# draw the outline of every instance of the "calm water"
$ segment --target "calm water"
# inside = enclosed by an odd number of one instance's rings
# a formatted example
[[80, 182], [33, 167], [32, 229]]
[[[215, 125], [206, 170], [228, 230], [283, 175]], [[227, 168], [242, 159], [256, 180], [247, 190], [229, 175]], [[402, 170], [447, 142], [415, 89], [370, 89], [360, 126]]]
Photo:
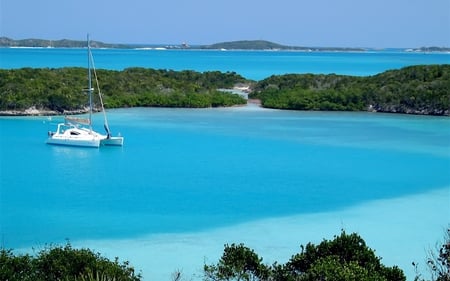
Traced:
[[[360, 233], [388, 265], [398, 264], [412, 277], [411, 261], [423, 262], [427, 249], [441, 239], [450, 217], [450, 119], [446, 117], [432, 117], [361, 113], [307, 112], [267, 110], [251, 106], [223, 109], [172, 109], [140, 108], [109, 111], [109, 122], [114, 132], [125, 135], [125, 147], [119, 148], [85, 149], [45, 145], [46, 134], [62, 119], [58, 117], [0, 117], [0, 228], [1, 246], [29, 251], [33, 247], [41, 247], [48, 243], [62, 243], [68, 238], [75, 245], [92, 248], [109, 256], [127, 259], [144, 273], [145, 280], [170, 280], [170, 273], [179, 268], [188, 276], [200, 281], [203, 262], [216, 262], [225, 243], [244, 242], [262, 255], [267, 262], [285, 261], [298, 251], [300, 244], [332, 237], [343, 228]], [[166, 68], [176, 68], [172, 64], [192, 54], [194, 58], [236, 54], [223, 65], [214, 60], [214, 64], [203, 66], [236, 71], [252, 68], [254, 77], [267, 76], [269, 67], [257, 71], [249, 61], [261, 56], [275, 64], [288, 64], [287, 71], [298, 70], [298, 61], [309, 54], [262, 52], [184, 52], [179, 58], [176, 52], [98, 50], [97, 68], [102, 59], [117, 57], [121, 63], [111, 63], [109, 68], [119, 68], [145, 60], [146, 56], [175, 55], [168, 60]], [[368, 65], [366, 72], [376, 72], [375, 68], [391, 68], [407, 57], [414, 61], [422, 57], [417, 54], [376, 54], [314, 54], [306, 59], [323, 62], [311, 65], [311, 71], [326, 64], [324, 71], [338, 72], [353, 64]], [[35, 60], [20, 63], [35, 67], [47, 60], [49, 68], [68, 64], [79, 55], [83, 62], [82, 50], [2, 49], [2, 67], [19, 67], [19, 54], [39, 53]], [[442, 57], [428, 54], [422, 56], [440, 61]], [[101, 130], [101, 115], [96, 115], [97, 126]], [[239, 60], [243, 62], [240, 69], [233, 69]], [[55, 60], [55, 53], [67, 60]], [[292, 64], [284, 56], [294, 56]], [[373, 59], [378, 55], [387, 61]], [[387, 62], [392, 55], [392, 66]]]
[[[261, 80], [274, 74], [297, 73], [332, 73], [363, 76], [376, 74], [389, 69], [395, 69], [410, 65], [450, 63], [450, 53], [412, 53], [393, 51], [355, 53], [337, 52], [292, 52], [270, 51], [229, 51], [167, 50], [163, 51], [157, 50], [127, 50], [105, 49], [93, 49], [97, 69], [98, 68], [121, 70], [125, 68], [137, 66], [161, 69], [209, 71], [234, 71], [249, 79]], [[51, 67], [56, 68], [66, 66], [86, 67], [86, 51], [82, 49], [38, 49], [28, 48], [18, 49], [0, 48], [0, 68], [41, 67]]]

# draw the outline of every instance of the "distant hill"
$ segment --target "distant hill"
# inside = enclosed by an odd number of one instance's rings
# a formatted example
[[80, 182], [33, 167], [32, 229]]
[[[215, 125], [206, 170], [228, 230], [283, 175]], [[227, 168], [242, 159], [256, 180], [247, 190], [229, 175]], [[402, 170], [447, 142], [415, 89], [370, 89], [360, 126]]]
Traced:
[[241, 41], [224, 42], [218, 43], [214, 43], [216, 44], [202, 46], [202, 48], [209, 49], [233, 49], [252, 50], [256, 50], [279, 49], [283, 49], [287, 47], [273, 42], [272, 42], [261, 40], [243, 40]]
[[324, 47], [310, 47], [288, 46], [279, 44], [268, 41], [262, 40], [242, 40], [240, 41], [235, 41], [218, 43], [210, 45], [204, 45], [200, 47], [203, 49], [213, 49], [238, 50], [285, 50], [308, 51], [366, 51], [362, 48], [346, 48]]
[[206, 49], [215, 49], [238, 50], [287, 50], [310, 51], [366, 51], [362, 48], [351, 48], [329, 47], [310, 47], [292, 46], [288, 46], [263, 40], [243, 40], [239, 41], [224, 42], [208, 45], [201, 46], [201, 48]]

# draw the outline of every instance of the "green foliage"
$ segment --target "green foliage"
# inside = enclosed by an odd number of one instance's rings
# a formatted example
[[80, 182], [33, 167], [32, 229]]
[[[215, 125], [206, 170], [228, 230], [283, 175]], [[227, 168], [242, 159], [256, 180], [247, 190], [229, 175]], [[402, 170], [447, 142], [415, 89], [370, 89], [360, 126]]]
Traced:
[[0, 280], [9, 280], [14, 281], [19, 280], [28, 281], [34, 280], [33, 267], [32, 263], [33, 259], [28, 255], [23, 255], [15, 256], [11, 250], [0, 249]]
[[81, 68], [47, 69], [24, 68], [19, 70], [0, 70], [0, 110], [19, 110], [28, 108], [34, 106], [38, 108], [44, 108], [52, 110], [61, 111], [65, 109], [80, 109], [86, 106], [88, 102], [86, 96], [81, 90], [86, 87], [86, 71]]
[[[302, 110], [353, 111], [371, 110], [382, 112], [391, 112], [442, 115], [449, 115], [450, 107], [450, 65], [420, 65], [389, 71], [369, 77], [356, 77], [332, 74], [328, 75], [298, 74], [275, 75], [258, 82], [249, 97], [261, 99], [262, 106], [272, 108]], [[201, 73], [189, 70], [183, 71], [159, 70], [140, 68], [129, 68], [121, 71], [97, 70], [99, 78], [105, 106], [110, 108], [143, 106], [166, 107], [190, 107], [194, 108], [226, 106], [245, 104], [245, 99], [237, 95], [216, 91], [221, 88], [230, 88], [237, 83], [248, 82], [242, 77], [233, 72], [222, 73], [215, 71]], [[86, 87], [86, 69], [80, 68], [42, 69], [25, 68], [14, 70], [0, 70], [0, 110], [22, 110], [32, 107], [51, 110], [62, 113], [66, 111], [83, 110], [87, 105], [87, 97], [81, 90]]]
[[373, 110], [383, 112], [391, 112], [440, 115], [448, 115], [450, 106], [450, 65], [422, 65], [408, 67], [398, 70], [389, 71], [370, 77], [354, 77], [334, 74], [326, 75], [300, 74], [292, 74], [277, 76], [273, 76], [258, 82], [250, 98], [259, 98], [265, 107], [284, 109], [309, 110], [341, 110], [350, 111]]
[[204, 265], [205, 279], [208, 280], [243, 280], [247, 281], [254, 280], [266, 280], [269, 276], [269, 268], [262, 263], [262, 259], [252, 250], [242, 244], [237, 245], [234, 244], [230, 245], [225, 245], [224, 253], [217, 265]]
[[128, 262], [120, 263], [118, 259], [111, 261], [88, 249], [74, 249], [69, 243], [63, 247], [54, 247], [45, 249], [41, 251], [34, 257], [27, 255], [15, 255], [9, 250], [0, 249], [0, 280], [5, 280], [16, 281], [23, 280], [46, 281], [63, 280], [67, 281], [88, 280], [100, 280], [135, 281], [141, 280], [140, 274], [136, 274], [134, 268], [130, 266]]
[[407, 67], [397, 71], [388, 71], [370, 78], [365, 90], [366, 103], [373, 105], [376, 110], [383, 111], [403, 112], [406, 113], [413, 111], [418, 113], [425, 112], [439, 115], [448, 114], [450, 106], [450, 92], [447, 90], [450, 89], [450, 65], [426, 65], [422, 66]]
[[[399, 268], [395, 267], [389, 268], [381, 264], [381, 259], [375, 256], [375, 252], [367, 246], [364, 240], [358, 235], [354, 233], [348, 235], [343, 231], [340, 236], [335, 236], [333, 240], [324, 240], [318, 245], [309, 243], [303, 248], [301, 253], [293, 256], [284, 268], [292, 278], [300, 274], [305, 276], [303, 280], [388, 280], [405, 280], [404, 274]], [[285, 280], [293, 280], [289, 278]], [[356, 275], [358, 278], [354, 279]]]
[[[107, 108], [145, 106], [184, 107], [202, 107], [227, 106], [241, 104], [245, 104], [245, 99], [237, 95], [217, 91], [217, 89], [233, 87], [236, 83], [245, 82], [245, 79], [233, 72], [222, 73], [217, 71], [207, 72], [159, 70], [140, 68], [129, 68], [122, 71], [97, 70], [103, 98]], [[23, 110], [34, 106], [39, 109], [46, 109], [61, 112], [85, 109], [89, 100], [83, 90], [87, 84], [87, 70], [82, 68], [41, 69], [27, 68], [8, 70], [0, 70], [0, 110]], [[98, 104], [99, 100], [93, 100]]]
[[231, 246], [225, 245], [224, 253], [217, 265], [204, 265], [205, 280], [265, 280], [288, 281], [313, 281], [317, 280], [346, 281], [352, 280], [359, 281], [403, 281], [407, 279], [398, 267], [387, 267], [381, 264], [381, 259], [375, 256], [374, 251], [368, 247], [363, 239], [357, 234], [347, 234], [343, 231], [339, 236], [335, 236], [333, 240], [324, 240], [318, 246], [310, 243], [302, 247], [302, 251], [294, 256], [285, 264], [274, 263], [272, 266], [264, 265], [261, 258], [250, 249], [241, 244], [237, 245], [233, 244]]

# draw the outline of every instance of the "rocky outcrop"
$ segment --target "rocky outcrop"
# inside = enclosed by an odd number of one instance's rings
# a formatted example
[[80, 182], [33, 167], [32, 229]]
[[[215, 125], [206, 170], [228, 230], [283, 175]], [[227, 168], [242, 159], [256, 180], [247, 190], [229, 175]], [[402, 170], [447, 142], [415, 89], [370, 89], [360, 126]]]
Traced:
[[448, 109], [445, 110], [433, 108], [423, 108], [415, 109], [411, 108], [392, 105], [370, 105], [368, 109], [368, 111], [374, 112], [391, 113], [411, 114], [418, 115], [428, 115], [449, 116], [450, 114], [450, 110]]
[[[8, 110], [0, 111], [0, 116], [46, 116], [65, 115], [69, 115], [84, 114], [89, 112], [89, 108], [85, 108], [76, 110], [68, 110], [60, 111], [45, 109], [40, 108], [40, 109], [36, 108], [34, 106], [24, 110]], [[96, 109], [93, 111], [97, 112], [100, 110]]]

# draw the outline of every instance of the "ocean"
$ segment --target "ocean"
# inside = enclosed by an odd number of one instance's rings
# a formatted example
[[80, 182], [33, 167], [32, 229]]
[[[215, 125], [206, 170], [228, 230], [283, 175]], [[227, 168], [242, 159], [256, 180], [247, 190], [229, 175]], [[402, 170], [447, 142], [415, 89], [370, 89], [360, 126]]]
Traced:
[[[424, 266], [427, 251], [443, 238], [450, 216], [450, 119], [445, 117], [381, 114], [361, 112], [310, 112], [263, 109], [251, 104], [242, 107], [198, 109], [134, 108], [107, 111], [112, 132], [125, 136], [125, 146], [88, 149], [45, 145], [47, 132], [54, 129], [62, 117], [0, 117], [0, 246], [31, 254], [49, 244], [64, 244], [68, 239], [75, 247], [89, 247], [111, 258], [120, 257], [142, 271], [145, 280], [170, 280], [174, 271], [181, 270], [187, 279], [201, 280], [203, 264], [217, 262], [226, 243], [244, 243], [264, 258], [264, 262], [285, 262], [300, 249], [300, 245], [332, 238], [343, 229], [347, 232], [358, 232], [387, 266], [399, 265], [412, 281], [414, 277], [413, 260]], [[385, 70], [413, 64], [448, 63], [450, 55], [393, 52], [353, 53], [331, 53], [211, 51], [93, 50], [97, 68], [120, 69], [135, 66], [181, 70], [181, 69], [234, 71], [250, 79], [262, 79], [273, 74], [310, 72], [361, 75], [372, 75]], [[85, 49], [0, 49], [0, 68], [84, 66]], [[102, 115], [95, 115], [94, 125], [101, 129]]]

